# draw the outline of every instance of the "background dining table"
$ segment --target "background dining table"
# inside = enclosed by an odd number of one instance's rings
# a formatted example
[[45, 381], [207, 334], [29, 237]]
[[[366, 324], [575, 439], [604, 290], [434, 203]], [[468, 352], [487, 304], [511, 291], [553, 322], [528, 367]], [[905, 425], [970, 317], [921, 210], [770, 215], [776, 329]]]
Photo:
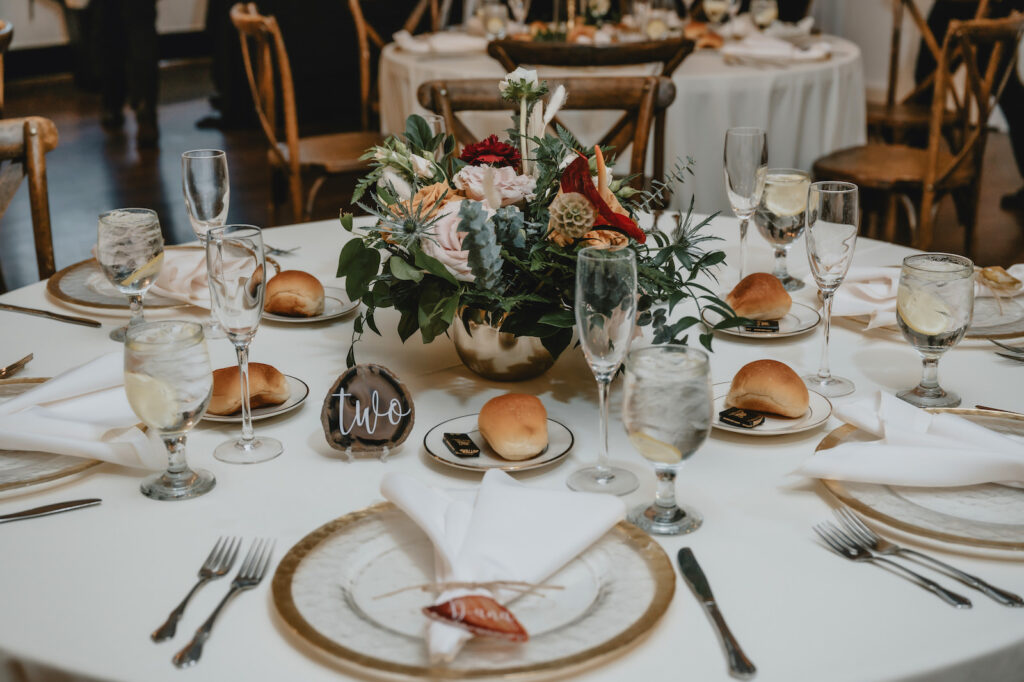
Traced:
[[[407, 384], [415, 401], [415, 426], [406, 444], [385, 463], [372, 458], [346, 462], [326, 444], [320, 422], [321, 401], [344, 366], [352, 331], [352, 318], [311, 325], [263, 323], [251, 347], [252, 361], [269, 363], [308, 382], [312, 393], [300, 410], [256, 424], [256, 430], [282, 440], [285, 454], [261, 465], [233, 466], [213, 459], [212, 448], [238, 430], [234, 425], [201, 423], [189, 436], [189, 460], [216, 473], [217, 485], [208, 495], [181, 502], [155, 502], [139, 494], [140, 471], [105, 464], [71, 478], [0, 493], [0, 514], [67, 499], [101, 497], [98, 507], [0, 526], [0, 680], [327, 680], [352, 679], [351, 674], [297, 639], [276, 612], [268, 580], [236, 599], [221, 616], [198, 666], [185, 672], [173, 668], [171, 658], [227, 589], [227, 578], [198, 592], [171, 643], [155, 644], [148, 637], [191, 585], [196, 571], [218, 536], [271, 537], [277, 542], [275, 562], [303, 537], [327, 522], [381, 500], [379, 485], [385, 472], [405, 471], [438, 486], [471, 487], [481, 476], [437, 465], [423, 450], [423, 435], [442, 420], [476, 411], [487, 399], [510, 390], [537, 394], [552, 417], [571, 427], [578, 441], [568, 458], [550, 467], [515, 475], [526, 484], [561, 489], [569, 472], [594, 459], [597, 433], [597, 388], [579, 349], [568, 349], [548, 373], [526, 383], [504, 384], [483, 380], [463, 368], [446, 336], [424, 346], [416, 336], [403, 345], [395, 332], [397, 315], [381, 312], [376, 318], [384, 336], [367, 335], [356, 349], [358, 362], [385, 364]], [[1024, 610], [1007, 608], [955, 582], [943, 581], [972, 598], [974, 609], [958, 610], [888, 572], [843, 560], [816, 543], [811, 526], [830, 517], [834, 501], [820, 483], [790, 474], [839, 422], [834, 416], [816, 431], [761, 439], [716, 430], [682, 469], [677, 486], [679, 499], [704, 513], [704, 525], [691, 536], [656, 538], [671, 558], [683, 545], [694, 548], [730, 625], [765, 682], [923, 680], [934, 682], [1019, 680], [1024, 666]], [[726, 666], [716, 634], [682, 580], [666, 613], [646, 638], [584, 674], [587, 680], [663, 679], [727, 680]], [[125, 319], [99, 310], [73, 309], [105, 322], [98, 330], [0, 311], [0, 360], [36, 354], [23, 376], [50, 377], [119, 347], [106, 334]], [[918, 355], [899, 335], [838, 320], [832, 334], [832, 371], [855, 380], [857, 391], [839, 403], [915, 385], [921, 372]], [[967, 340], [942, 359], [942, 384], [961, 393], [965, 405], [981, 403], [1024, 412], [1021, 365], [997, 357], [984, 342]], [[713, 382], [725, 382], [747, 361], [773, 357], [803, 372], [816, 369], [822, 340], [820, 331], [778, 340], [716, 336], [711, 361]], [[335, 220], [270, 229], [267, 240], [279, 248], [302, 247], [280, 261], [333, 283], [338, 251], [349, 236]], [[1024, 594], [1024, 553], [953, 546], [889, 530], [887, 535], [931, 552], [1006, 589]], [[612, 388], [611, 450], [613, 462], [635, 471], [643, 484], [625, 499], [630, 506], [652, 499], [655, 479], [649, 465], [631, 448], [618, 416], [622, 388]], [[863, 238], [858, 242], [854, 265], [895, 264], [911, 250]], [[0, 301], [69, 312], [38, 283], [0, 296]], [[710, 224], [732, 261], [737, 253], [737, 223], [722, 216]], [[228, 340], [208, 342], [215, 368], [235, 364]], [[770, 267], [771, 251], [757, 234], [750, 242], [753, 266]], [[205, 310], [150, 311], [149, 318], [203, 317]], [[791, 258], [794, 274], [807, 275], [803, 245], [798, 243]], [[814, 306], [816, 289], [810, 284], [794, 298]], [[735, 277], [728, 269], [721, 274], [724, 287]]]
[[[696, 197], [695, 210], [703, 212], [730, 211], [722, 171], [722, 146], [727, 128], [738, 126], [758, 126], [768, 131], [769, 167], [810, 169], [815, 159], [837, 150], [866, 142], [866, 103], [861, 51], [856, 44], [838, 37], [823, 36], [831, 44], [832, 56], [824, 61], [784, 65], [765, 63], [727, 64], [718, 50], [698, 50], [689, 55], [673, 74], [677, 98], [667, 112], [665, 149], [666, 169], [690, 156], [696, 161], [696, 176], [687, 176], [687, 185]], [[382, 51], [379, 68], [381, 132], [389, 134], [403, 131], [407, 115], [428, 113], [417, 103], [417, 88], [424, 82], [436, 79], [503, 77], [505, 69], [482, 50], [448, 55], [410, 53], [391, 43]], [[612, 67], [537, 67], [539, 77], [580, 76], [613, 76], [660, 73], [660, 64]], [[585, 143], [594, 144], [616, 120], [617, 114], [598, 115], [567, 112], [560, 118]], [[466, 113], [460, 116], [480, 139], [494, 132], [503, 137], [509, 121], [506, 113]], [[628, 172], [628, 156], [618, 150], [624, 165], [616, 170]], [[686, 209], [681, 197], [675, 198], [671, 208]]]

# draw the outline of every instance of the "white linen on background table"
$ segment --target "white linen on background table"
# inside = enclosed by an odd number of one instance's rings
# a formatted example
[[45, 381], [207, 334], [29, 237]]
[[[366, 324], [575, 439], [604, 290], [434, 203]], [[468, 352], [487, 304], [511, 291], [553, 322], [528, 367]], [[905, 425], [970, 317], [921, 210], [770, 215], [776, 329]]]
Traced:
[[[726, 65], [718, 51], [700, 50], [687, 57], [672, 77], [678, 91], [666, 119], [666, 169], [690, 156], [696, 160], [695, 177], [687, 176], [685, 187], [672, 200], [672, 209], [685, 209], [694, 193], [696, 211], [732, 213], [725, 193], [722, 160], [725, 132], [731, 126], [759, 126], [768, 130], [769, 166], [809, 169], [816, 159], [832, 151], [866, 142], [866, 105], [861, 55], [857, 45], [837, 37], [827, 37], [833, 55], [828, 60], [785, 67]], [[434, 57], [409, 53], [389, 44], [382, 52], [379, 69], [381, 126], [385, 134], [403, 131], [408, 114], [426, 112], [417, 102], [418, 85], [433, 79], [472, 78], [495, 78], [495, 87], [506, 71], [484, 52], [456, 57]], [[617, 121], [617, 113], [564, 111], [560, 118], [587, 144], [593, 144]], [[660, 65], [641, 65], [631, 67], [537, 68], [541, 77], [657, 74]], [[461, 115], [472, 132], [481, 138], [491, 133], [501, 133], [509, 127], [509, 115], [503, 111]], [[619, 149], [617, 173], [628, 173], [629, 156]], [[648, 170], [652, 152], [648, 149]]]
[[[436, 465], [422, 452], [421, 439], [431, 427], [453, 416], [475, 413], [487, 399], [511, 390], [537, 394], [552, 417], [573, 429], [577, 444], [561, 464], [515, 475], [521, 482], [544, 487], [562, 486], [570, 471], [593, 462], [598, 439], [596, 386], [580, 350], [570, 348], [546, 375], [528, 382], [505, 384], [477, 379], [461, 365], [450, 341], [443, 336], [424, 347], [416, 336], [403, 345], [395, 333], [398, 315], [381, 310], [375, 319], [385, 337], [366, 334], [356, 352], [359, 362], [384, 364], [396, 373], [414, 396], [417, 417], [408, 441], [388, 460], [343, 461], [325, 444], [320, 421], [320, 401], [344, 367], [353, 320], [316, 325], [262, 325], [251, 346], [251, 358], [309, 382], [312, 396], [295, 413], [257, 423], [256, 431], [284, 441], [284, 455], [259, 465], [232, 466], [213, 459], [212, 448], [238, 433], [237, 425], [200, 424], [189, 436], [189, 461], [216, 474], [218, 486], [206, 496], [183, 502], [156, 502], [138, 494], [139, 476], [104, 464], [82, 478], [0, 494], [0, 514], [78, 497], [103, 497], [102, 506], [0, 527], [0, 658], [43, 662], [72, 676], [127, 682], [222, 682], [226, 680], [329, 682], [357, 679], [300, 644], [275, 613], [269, 582], [236, 598], [221, 615], [199, 665], [187, 671], [175, 670], [169, 660], [224, 595], [228, 580], [215, 581], [195, 595], [172, 643], [154, 645], [147, 637], [191, 586], [196, 571], [219, 534], [276, 538], [275, 563], [300, 539], [328, 521], [378, 501], [380, 480], [392, 470], [410, 473], [433, 485], [469, 489], [481, 476]], [[654, 539], [672, 558], [682, 545], [695, 549], [732, 628], [759, 669], [758, 682], [1008, 682], [1024, 671], [1024, 615], [970, 591], [975, 608], [961, 612], [883, 570], [843, 561], [816, 544], [810, 525], [830, 517], [827, 491], [791, 473], [839, 421], [833, 416], [825, 427], [802, 434], [759, 440], [715, 430], [679, 473], [677, 495], [704, 515], [704, 526], [692, 536]], [[719, 641], [688, 589], [680, 582], [663, 620], [631, 649], [575, 678], [598, 682], [663, 678], [669, 669], [690, 681], [729, 681]], [[834, 402], [840, 406], [883, 389], [891, 392], [916, 385], [920, 377], [920, 357], [898, 335], [872, 332], [838, 319], [832, 326], [831, 370], [856, 382], [857, 393]], [[26, 375], [51, 376], [117, 347], [105, 334], [124, 319], [95, 310], [106, 328], [98, 330], [0, 313], [0, 324], [18, 324], [18, 333], [0, 334], [0, 357], [36, 356]], [[962, 394], [964, 404], [984, 403], [1024, 412], [1023, 368], [966, 339], [942, 359], [942, 384]], [[804, 372], [816, 369], [821, 347], [821, 331], [774, 342], [725, 336], [715, 338], [710, 370], [715, 381], [726, 381], [747, 362], [769, 356]], [[338, 251], [348, 235], [330, 220], [273, 230], [278, 239], [304, 247], [282, 264], [334, 282]], [[1024, 588], [1021, 554], [993, 553], [899, 537], [901, 541], [925, 549], [995, 584], [1020, 594]], [[631, 447], [619, 417], [623, 389], [617, 381], [611, 392], [610, 450], [612, 461], [639, 474], [641, 488], [623, 499], [631, 507], [654, 499], [653, 470]], [[913, 251], [864, 238], [858, 241], [854, 265], [891, 265]], [[3, 302], [61, 309], [38, 284], [2, 295]], [[711, 226], [733, 263], [738, 252], [736, 219], [716, 218]], [[770, 272], [773, 251], [756, 232], [748, 237], [750, 267]], [[214, 367], [235, 365], [234, 350], [227, 339], [208, 342]], [[808, 273], [802, 239], [793, 246], [789, 265], [796, 278]], [[153, 319], [206, 316], [200, 309], [149, 311]], [[815, 288], [795, 292], [795, 301], [815, 306]], [[731, 286], [729, 270], [715, 289]], [[0, 659], [0, 680], [11, 673]]]

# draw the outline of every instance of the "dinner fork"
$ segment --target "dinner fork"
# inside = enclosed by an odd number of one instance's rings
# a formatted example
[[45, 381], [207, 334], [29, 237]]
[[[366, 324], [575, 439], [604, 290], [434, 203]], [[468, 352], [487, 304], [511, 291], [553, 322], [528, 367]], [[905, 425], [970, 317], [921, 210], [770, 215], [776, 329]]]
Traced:
[[34, 358], [34, 354], [31, 353], [19, 360], [4, 367], [0, 368], [0, 379], [5, 378], [19, 371], [23, 368]]
[[227, 593], [208, 618], [197, 630], [191, 641], [173, 657], [172, 661], [178, 667], [185, 667], [196, 663], [201, 656], [204, 645], [210, 635], [215, 620], [226, 603], [238, 592], [258, 586], [264, 576], [272, 555], [273, 541], [266, 539], [256, 539], [253, 543]]
[[881, 537], [872, 530], [856, 515], [846, 508], [834, 509], [834, 513], [842, 526], [858, 540], [880, 555], [901, 555], [924, 561], [961, 582], [984, 593], [1001, 604], [1013, 607], [1024, 607], [1024, 599], [1017, 595], [993, 586], [981, 579], [934, 558], [912, 549], [902, 547]]
[[150, 635], [154, 642], [160, 642], [175, 636], [177, 624], [192, 596], [197, 592], [200, 587], [211, 580], [221, 577], [230, 570], [235, 560], [240, 543], [240, 538], [230, 538], [220, 537], [201, 567], [198, 574], [199, 580], [187, 594], [181, 602], [170, 614], [165, 622]]
[[814, 530], [833, 551], [843, 557], [853, 561], [862, 562], [883, 563], [896, 569], [903, 575], [919, 586], [937, 595], [947, 603], [957, 608], [971, 608], [972, 604], [969, 599], [944, 588], [937, 583], [919, 574], [892, 560], [875, 555], [865, 547], [854, 540], [838, 527], [830, 523], [826, 522], [814, 526]]

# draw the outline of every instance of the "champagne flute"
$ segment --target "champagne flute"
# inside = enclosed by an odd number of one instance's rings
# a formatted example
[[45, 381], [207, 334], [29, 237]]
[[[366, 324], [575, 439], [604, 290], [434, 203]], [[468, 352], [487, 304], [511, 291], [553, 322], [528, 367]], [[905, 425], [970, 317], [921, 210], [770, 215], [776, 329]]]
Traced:
[[729, 128], [726, 134], [724, 149], [724, 169], [728, 199], [735, 214], [740, 220], [740, 281], [746, 276], [746, 237], [750, 218], [754, 215], [760, 201], [764, 189], [767, 171], [767, 150], [766, 133], [762, 128], [748, 127]]
[[804, 232], [807, 203], [807, 197], [810, 181], [808, 173], [795, 169], [768, 169], [762, 197], [754, 216], [754, 221], [763, 237], [774, 246], [775, 266], [772, 274], [781, 282], [787, 291], [795, 291], [803, 288], [804, 284], [801, 280], [793, 277], [788, 273], [787, 261], [788, 251], [794, 240], [801, 236]]
[[597, 380], [599, 393], [600, 427], [597, 465], [580, 469], [570, 475], [567, 484], [573, 490], [623, 495], [637, 489], [638, 478], [627, 470], [610, 466], [608, 462], [608, 396], [610, 384], [626, 356], [634, 331], [637, 303], [637, 270], [635, 254], [631, 249], [609, 249], [601, 247], [587, 247], [579, 251], [577, 258], [576, 284], [574, 309], [581, 345], [588, 363]]
[[124, 353], [125, 391], [132, 409], [142, 422], [159, 434], [168, 451], [169, 463], [166, 471], [146, 478], [139, 487], [143, 495], [158, 500], [179, 500], [199, 496], [211, 490], [215, 484], [214, 476], [209, 471], [189, 469], [186, 458], [186, 436], [205, 412], [212, 394], [213, 381], [211, 367], [202, 328], [198, 323], [172, 320], [139, 324], [128, 329]]
[[143, 308], [143, 298], [158, 276], [162, 268], [164, 257], [164, 242], [157, 213], [150, 209], [128, 208], [108, 211], [99, 215], [97, 238], [97, 259], [107, 279], [122, 293], [128, 295], [131, 314], [129, 323], [112, 331], [109, 336], [113, 340], [121, 342], [125, 340], [127, 330], [145, 322]]
[[649, 533], [661, 535], [673, 535], [689, 533], [700, 527], [703, 518], [693, 509], [678, 506], [675, 497], [675, 479], [682, 462], [690, 457], [705, 441], [711, 428], [713, 409], [713, 398], [708, 355], [701, 350], [684, 346], [664, 345], [634, 350], [629, 353], [626, 362], [623, 414], [623, 423], [634, 447], [654, 465], [659, 484], [653, 504], [636, 507], [628, 516], [631, 522]]
[[805, 238], [810, 269], [823, 298], [824, 316], [824, 340], [820, 366], [817, 374], [802, 377], [808, 387], [828, 397], [838, 397], [854, 392], [854, 383], [848, 379], [834, 376], [830, 373], [828, 352], [833, 296], [845, 277], [854, 256], [859, 220], [858, 189], [855, 184], [844, 182], [817, 182], [810, 185], [807, 201], [807, 222]]
[[[199, 241], [205, 245], [206, 234], [211, 228], [220, 227], [226, 223], [230, 200], [230, 187], [226, 155], [224, 151], [213, 149], [201, 149], [183, 152], [182, 157], [182, 181], [184, 198], [192, 229]], [[212, 315], [203, 323], [207, 339], [217, 339], [224, 338], [224, 333], [213, 319]]]
[[902, 264], [897, 297], [897, 321], [903, 336], [922, 357], [923, 365], [922, 378], [918, 387], [897, 393], [898, 397], [918, 407], [957, 407], [962, 400], [956, 393], [942, 389], [938, 381], [938, 361], [945, 352], [960, 342], [971, 323], [975, 291], [973, 261], [961, 256], [939, 253], [926, 253], [906, 257]]
[[520, 27], [525, 27], [527, 15], [528, 15], [531, 3], [530, 0], [509, 0], [508, 3], [516, 24]]
[[224, 442], [215, 449], [214, 456], [223, 462], [244, 464], [262, 462], [278, 456], [284, 451], [280, 441], [267, 437], [255, 438], [250, 407], [248, 355], [249, 344], [257, 331], [263, 310], [267, 278], [262, 233], [259, 228], [245, 225], [229, 225], [209, 230], [207, 234], [206, 252], [213, 313], [235, 348], [240, 370], [240, 386], [242, 405], [242, 430], [240, 438]]

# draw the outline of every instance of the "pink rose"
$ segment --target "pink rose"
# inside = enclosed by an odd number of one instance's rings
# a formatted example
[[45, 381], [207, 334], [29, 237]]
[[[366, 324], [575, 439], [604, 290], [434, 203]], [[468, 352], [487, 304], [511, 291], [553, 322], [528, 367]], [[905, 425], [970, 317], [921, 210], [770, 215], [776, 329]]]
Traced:
[[485, 181], [487, 174], [493, 173], [493, 180], [494, 188], [501, 201], [501, 206], [507, 206], [518, 202], [524, 199], [531, 199], [535, 196], [534, 192], [536, 181], [532, 176], [522, 175], [517, 175], [514, 168], [509, 167], [494, 168], [487, 166], [466, 166], [454, 176], [453, 181], [456, 187], [464, 192], [469, 198], [479, 201], [486, 201], [486, 195]]
[[[472, 283], [475, 279], [468, 264], [468, 252], [461, 249], [465, 234], [459, 234], [458, 229], [461, 219], [459, 215], [460, 208], [463, 202], [459, 200], [446, 203], [438, 212], [439, 217], [431, 228], [431, 236], [422, 238], [420, 244], [423, 251], [443, 264], [448, 271], [458, 280]], [[487, 210], [485, 205], [488, 215], [493, 215], [493, 211]]]

